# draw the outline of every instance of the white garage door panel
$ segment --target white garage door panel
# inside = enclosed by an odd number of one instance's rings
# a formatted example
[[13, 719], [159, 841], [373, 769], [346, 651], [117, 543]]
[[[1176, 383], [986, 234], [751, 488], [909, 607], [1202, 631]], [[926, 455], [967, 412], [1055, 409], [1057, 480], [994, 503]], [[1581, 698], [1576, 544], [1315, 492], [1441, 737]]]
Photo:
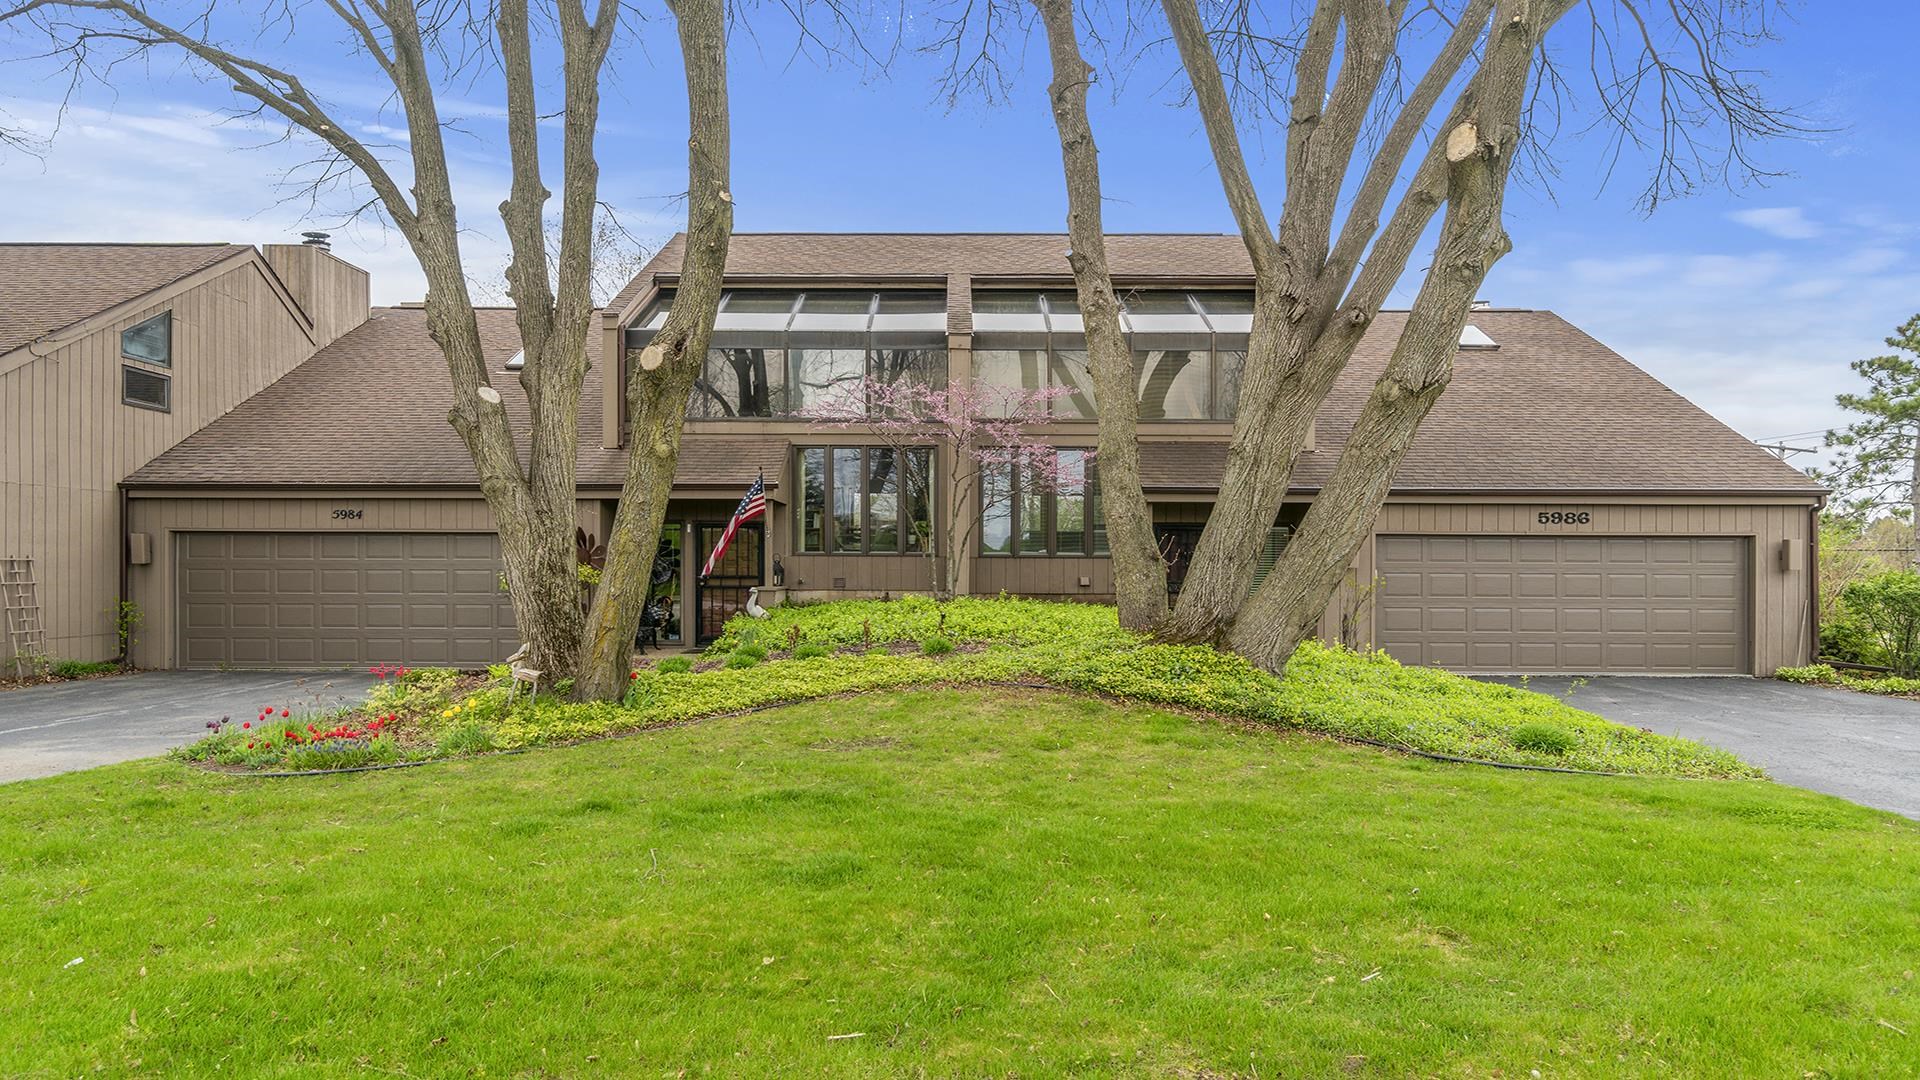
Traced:
[[497, 537], [485, 534], [341, 534], [189, 533], [179, 542], [179, 663], [185, 667], [347, 667], [383, 662], [417, 665], [479, 666], [502, 659], [519, 645], [509, 601], [497, 586], [500, 561]]
[[1376, 608], [1381, 646], [1405, 662], [1480, 672], [1605, 672], [1745, 673], [1749, 651], [1746, 603], [1747, 541], [1737, 538], [1383, 536], [1376, 548], [1381, 587]]

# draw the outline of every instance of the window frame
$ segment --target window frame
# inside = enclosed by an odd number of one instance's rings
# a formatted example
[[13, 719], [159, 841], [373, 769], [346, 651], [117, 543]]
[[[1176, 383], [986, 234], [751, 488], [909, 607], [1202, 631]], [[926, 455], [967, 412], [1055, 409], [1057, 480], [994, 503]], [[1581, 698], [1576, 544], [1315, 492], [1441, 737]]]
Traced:
[[[138, 321], [120, 331], [120, 355], [123, 362], [132, 362], [172, 370], [174, 352], [173, 325], [170, 308]], [[164, 359], [155, 359], [127, 351], [128, 336], [154, 323], [163, 321], [166, 328], [166, 355]]]
[[[1095, 536], [1104, 536], [1104, 527], [1096, 528], [1094, 516], [1096, 509], [1103, 512], [1103, 502], [1098, 489], [1097, 464], [1083, 460], [1083, 473], [1077, 497], [1082, 500], [1082, 548], [1077, 551], [1060, 551], [1058, 527], [1060, 490], [1056, 489], [1039, 494], [1043, 501], [1045, 551], [1023, 551], [1022, 502], [1026, 495], [1023, 466], [1010, 463], [1002, 467], [1011, 474], [1007, 488], [1008, 551], [992, 550], [987, 546], [985, 529], [987, 469], [981, 469], [975, 492], [982, 518], [974, 553], [981, 558], [1110, 558], [1110, 548], [1101, 551]], [[1094, 448], [1090, 446], [1063, 445], [1050, 448], [1056, 456], [1063, 453], [1089, 454]]]
[[[937, 550], [940, 507], [937, 492], [938, 453], [936, 445], [915, 443], [903, 446], [887, 444], [795, 445], [794, 460], [800, 501], [794, 512], [794, 555], [806, 556], [881, 557], [922, 557]], [[913, 549], [907, 542], [914, 534], [911, 518], [912, 499], [908, 489], [909, 470], [903, 463], [896, 467], [895, 549], [875, 549], [871, 491], [873, 480], [872, 463], [874, 450], [893, 452], [904, 462], [907, 455], [922, 453], [926, 455], [928, 527], [926, 549]], [[835, 459], [838, 452], [857, 451], [860, 460], [855, 482], [860, 538], [860, 550], [842, 550], [836, 539], [836, 517], [834, 510], [836, 495]], [[807, 489], [804, 460], [810, 451], [823, 451], [824, 468], [820, 471], [823, 514], [820, 549], [807, 548]]]
[[[122, 363], [122, 405], [163, 413], [171, 413], [172, 398], [171, 391], [172, 378], [170, 374]], [[129, 373], [141, 375], [158, 381], [162, 389], [163, 402], [157, 404], [153, 402], [129, 396], [127, 389], [127, 380]]]

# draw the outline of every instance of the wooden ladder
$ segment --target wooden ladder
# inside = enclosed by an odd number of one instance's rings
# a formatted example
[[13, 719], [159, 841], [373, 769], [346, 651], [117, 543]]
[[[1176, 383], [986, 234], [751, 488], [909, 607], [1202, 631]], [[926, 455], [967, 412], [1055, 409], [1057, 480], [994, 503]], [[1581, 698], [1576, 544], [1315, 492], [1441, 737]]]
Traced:
[[27, 675], [31, 666], [45, 658], [45, 640], [32, 557], [6, 557], [0, 559], [0, 603], [4, 604], [12, 665], [19, 676]]

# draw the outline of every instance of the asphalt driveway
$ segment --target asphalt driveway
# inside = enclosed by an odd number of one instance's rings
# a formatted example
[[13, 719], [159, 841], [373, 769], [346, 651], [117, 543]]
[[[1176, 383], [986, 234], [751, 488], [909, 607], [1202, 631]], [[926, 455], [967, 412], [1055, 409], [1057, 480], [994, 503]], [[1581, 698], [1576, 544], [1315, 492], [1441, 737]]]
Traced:
[[[1920, 702], [1751, 678], [1594, 677], [1567, 697], [1570, 704], [1617, 722], [1694, 739], [1725, 748], [1766, 769], [1775, 779], [1920, 819]], [[1533, 677], [1531, 689], [1566, 696], [1571, 679], [1563, 677]], [[1517, 677], [1488, 680], [1518, 686]]]
[[0, 782], [43, 776], [160, 754], [205, 735], [207, 721], [226, 716], [249, 721], [267, 704], [308, 712], [359, 701], [375, 680], [365, 672], [302, 673], [158, 671], [0, 691]]

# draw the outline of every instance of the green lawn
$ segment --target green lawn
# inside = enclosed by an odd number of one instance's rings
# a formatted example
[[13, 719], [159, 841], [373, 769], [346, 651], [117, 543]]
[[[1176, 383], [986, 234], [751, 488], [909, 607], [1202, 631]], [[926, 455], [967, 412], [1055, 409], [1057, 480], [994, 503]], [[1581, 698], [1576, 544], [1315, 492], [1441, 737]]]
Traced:
[[931, 690], [824, 701], [587, 745], [386, 772], [289, 781], [223, 776], [155, 760], [0, 788], [0, 1076], [155, 1075], [817, 1076], [1300, 1075], [1912, 1075], [1920, 1054], [1920, 827], [1884, 814], [1765, 782], [1594, 778], [1461, 767], [1048, 692]]

